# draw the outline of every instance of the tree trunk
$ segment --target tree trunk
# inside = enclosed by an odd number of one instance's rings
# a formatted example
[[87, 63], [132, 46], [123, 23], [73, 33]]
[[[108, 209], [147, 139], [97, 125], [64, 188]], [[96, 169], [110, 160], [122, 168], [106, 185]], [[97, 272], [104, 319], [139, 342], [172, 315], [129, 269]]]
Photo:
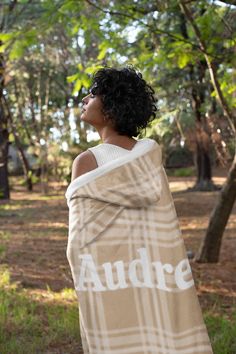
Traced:
[[48, 156], [47, 147], [45, 146], [41, 146], [40, 149], [40, 167], [41, 171], [40, 175], [41, 185], [41, 190], [42, 194], [47, 195], [48, 193]]
[[[204, 191], [215, 190], [217, 187], [213, 185], [212, 179], [211, 166], [211, 162], [209, 154], [209, 144], [206, 144], [206, 140], [209, 140], [207, 134], [203, 128], [202, 109], [205, 99], [205, 88], [203, 83], [207, 66], [205, 62], [200, 61], [194, 67], [192, 63], [188, 64], [189, 70], [189, 75], [191, 87], [191, 97], [192, 95], [191, 104], [192, 108], [195, 115], [196, 129], [195, 138], [196, 136], [196, 141], [195, 162], [197, 173], [197, 180], [195, 185], [191, 190]], [[180, 17], [180, 26], [181, 32], [184, 38], [188, 40], [189, 37], [186, 24], [186, 20], [185, 16], [181, 12]]]
[[209, 155], [209, 152], [204, 150], [204, 149], [198, 142], [197, 145], [197, 156], [196, 160], [197, 170], [197, 181], [195, 187], [194, 185], [194, 189], [204, 191], [212, 190], [213, 189], [212, 176], [211, 167], [211, 163]]
[[198, 115], [195, 109], [196, 121], [196, 131], [195, 135], [196, 139], [196, 149], [195, 153], [196, 155], [195, 162], [196, 160], [197, 178], [196, 185], [192, 188], [193, 190], [208, 191], [216, 190], [218, 188], [214, 184], [212, 180], [212, 171], [210, 155], [210, 138], [208, 134], [202, 126], [202, 118], [197, 116]]
[[[236, 151], [235, 153], [234, 160], [228, 174], [227, 179], [220, 193], [218, 202], [212, 212], [205, 238], [202, 244], [198, 255], [195, 260], [199, 262], [218, 262], [223, 233], [226, 226], [236, 198]], [[216, 68], [208, 56], [206, 48], [206, 44], [203, 40], [199, 29], [191, 13], [183, 0], [179, 0], [180, 7], [191, 25], [200, 45], [201, 50], [203, 53], [207, 64], [211, 79], [212, 84], [216, 92], [218, 101], [231, 128], [235, 138], [234, 142], [236, 142], [236, 127], [235, 129], [236, 120], [224, 96], [219, 83]]]
[[9, 199], [10, 197], [10, 192], [8, 178], [8, 143], [8, 133], [7, 129], [3, 129], [2, 126], [3, 126], [2, 121], [2, 116], [0, 116], [0, 199]]
[[32, 175], [32, 171], [30, 168], [29, 162], [28, 161], [25, 155], [25, 153], [20, 143], [18, 141], [17, 143], [15, 138], [15, 141], [22, 164], [25, 178], [27, 189], [28, 191], [32, 191], [33, 190]]
[[[196, 142], [195, 161], [197, 172], [197, 179], [196, 183], [192, 189], [193, 190], [204, 191], [208, 191], [217, 190], [219, 187], [215, 186], [212, 180], [212, 171], [210, 155], [210, 138], [208, 133], [203, 127], [203, 119], [201, 115], [201, 106], [203, 102], [200, 98], [196, 99], [192, 93], [194, 103], [193, 106], [196, 122], [196, 127], [195, 136]], [[195, 102], [198, 101], [198, 104]]]
[[231, 167], [226, 181], [219, 195], [219, 198], [217, 203], [211, 214], [209, 223], [205, 238], [202, 243], [198, 254], [197, 255], [195, 260], [198, 262], [218, 262], [223, 234], [229, 218], [231, 212], [236, 198], [236, 154], [234, 160]]
[[17, 132], [14, 125], [13, 120], [9, 106], [7, 101], [5, 97], [4, 96], [4, 101], [3, 99], [5, 105], [8, 117], [8, 121], [9, 121], [11, 127], [11, 131], [13, 135], [15, 140], [15, 144], [18, 150], [19, 156], [22, 163], [24, 173], [27, 189], [28, 191], [32, 191], [33, 190], [32, 177], [32, 171], [31, 171], [29, 163], [27, 159], [21, 143], [18, 136]]
[[[9, 199], [10, 197], [9, 185], [8, 176], [8, 146], [9, 148], [8, 135], [7, 120], [3, 107], [3, 97], [4, 79], [3, 75], [4, 71], [4, 59], [2, 53], [0, 56], [0, 199]], [[2, 44], [0, 40], [0, 48]]]
[[209, 133], [202, 127], [202, 123], [203, 119], [201, 117], [201, 121], [198, 121], [196, 125], [196, 134], [195, 132], [196, 140], [196, 158], [197, 176], [197, 180], [195, 186], [191, 189], [201, 191], [210, 191], [217, 190], [220, 188], [214, 184], [212, 180], [212, 169], [210, 155], [210, 140]]

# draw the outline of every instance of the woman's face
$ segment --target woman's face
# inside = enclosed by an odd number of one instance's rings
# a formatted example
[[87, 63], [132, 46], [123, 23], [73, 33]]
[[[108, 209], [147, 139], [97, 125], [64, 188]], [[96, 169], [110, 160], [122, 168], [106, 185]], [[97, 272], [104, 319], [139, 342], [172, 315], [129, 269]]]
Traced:
[[82, 99], [83, 107], [81, 116], [81, 120], [85, 121], [95, 127], [98, 126], [103, 126], [105, 125], [104, 114], [102, 111], [102, 102], [99, 96], [98, 95], [94, 95], [91, 93]]

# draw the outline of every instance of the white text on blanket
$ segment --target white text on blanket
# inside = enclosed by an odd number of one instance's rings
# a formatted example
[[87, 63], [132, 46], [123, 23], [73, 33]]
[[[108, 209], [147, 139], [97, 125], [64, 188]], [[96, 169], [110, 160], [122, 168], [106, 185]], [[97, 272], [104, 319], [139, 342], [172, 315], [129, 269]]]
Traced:
[[[124, 262], [121, 259], [113, 263], [107, 262], [101, 265], [105, 273], [106, 284], [103, 284], [100, 278], [93, 258], [91, 254], [87, 254], [79, 255], [81, 262], [78, 283], [76, 281], [76, 290], [81, 291], [105, 291], [123, 289], [130, 287], [138, 287], [157, 288], [161, 290], [170, 292], [175, 291], [182, 291], [188, 289], [194, 285], [191, 270], [188, 259], [183, 259], [174, 267], [172, 264], [168, 263], [163, 264], [159, 261], [150, 262], [146, 248], [139, 248], [137, 251], [141, 257], [131, 261], [128, 265], [128, 273], [129, 283], [126, 279]], [[174, 280], [174, 288], [167, 287], [167, 274], [171, 274]], [[115, 269], [117, 282], [114, 282], [113, 269]], [[152, 280], [151, 274], [155, 276], [155, 284]], [[142, 277], [140, 277], [140, 273], [141, 271]], [[139, 269], [139, 277], [138, 276], [138, 271]], [[142, 280], [138, 279], [138, 278], [142, 278]]]

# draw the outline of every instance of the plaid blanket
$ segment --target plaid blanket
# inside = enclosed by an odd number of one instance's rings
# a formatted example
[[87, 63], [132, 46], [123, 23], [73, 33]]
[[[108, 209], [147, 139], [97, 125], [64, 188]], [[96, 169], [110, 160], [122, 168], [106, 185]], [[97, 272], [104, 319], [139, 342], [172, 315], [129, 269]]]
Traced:
[[81, 337], [84, 353], [96, 354], [212, 354], [211, 347], [199, 304], [176, 213], [162, 161], [160, 145], [155, 143], [145, 151], [143, 148], [106, 164], [75, 179], [70, 185], [66, 194], [69, 207], [69, 234], [67, 254], [79, 303]]

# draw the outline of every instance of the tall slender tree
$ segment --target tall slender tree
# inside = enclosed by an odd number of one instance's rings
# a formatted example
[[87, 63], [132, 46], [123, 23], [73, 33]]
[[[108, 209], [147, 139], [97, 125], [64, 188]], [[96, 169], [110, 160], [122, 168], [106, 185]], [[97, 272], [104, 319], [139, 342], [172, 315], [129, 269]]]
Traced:
[[223, 234], [236, 199], [236, 118], [233, 113], [228, 104], [221, 89], [215, 65], [210, 59], [207, 53], [207, 46], [203, 38], [196, 22], [188, 6], [184, 0], [180, 0], [179, 2], [182, 10], [192, 27], [201, 48], [204, 53], [205, 60], [207, 64], [213, 86], [215, 90], [218, 100], [234, 134], [235, 150], [235, 155], [230, 169], [225, 183], [219, 195], [218, 201], [211, 214], [209, 223], [206, 235], [201, 245], [199, 253], [195, 259], [199, 262], [218, 262]]

